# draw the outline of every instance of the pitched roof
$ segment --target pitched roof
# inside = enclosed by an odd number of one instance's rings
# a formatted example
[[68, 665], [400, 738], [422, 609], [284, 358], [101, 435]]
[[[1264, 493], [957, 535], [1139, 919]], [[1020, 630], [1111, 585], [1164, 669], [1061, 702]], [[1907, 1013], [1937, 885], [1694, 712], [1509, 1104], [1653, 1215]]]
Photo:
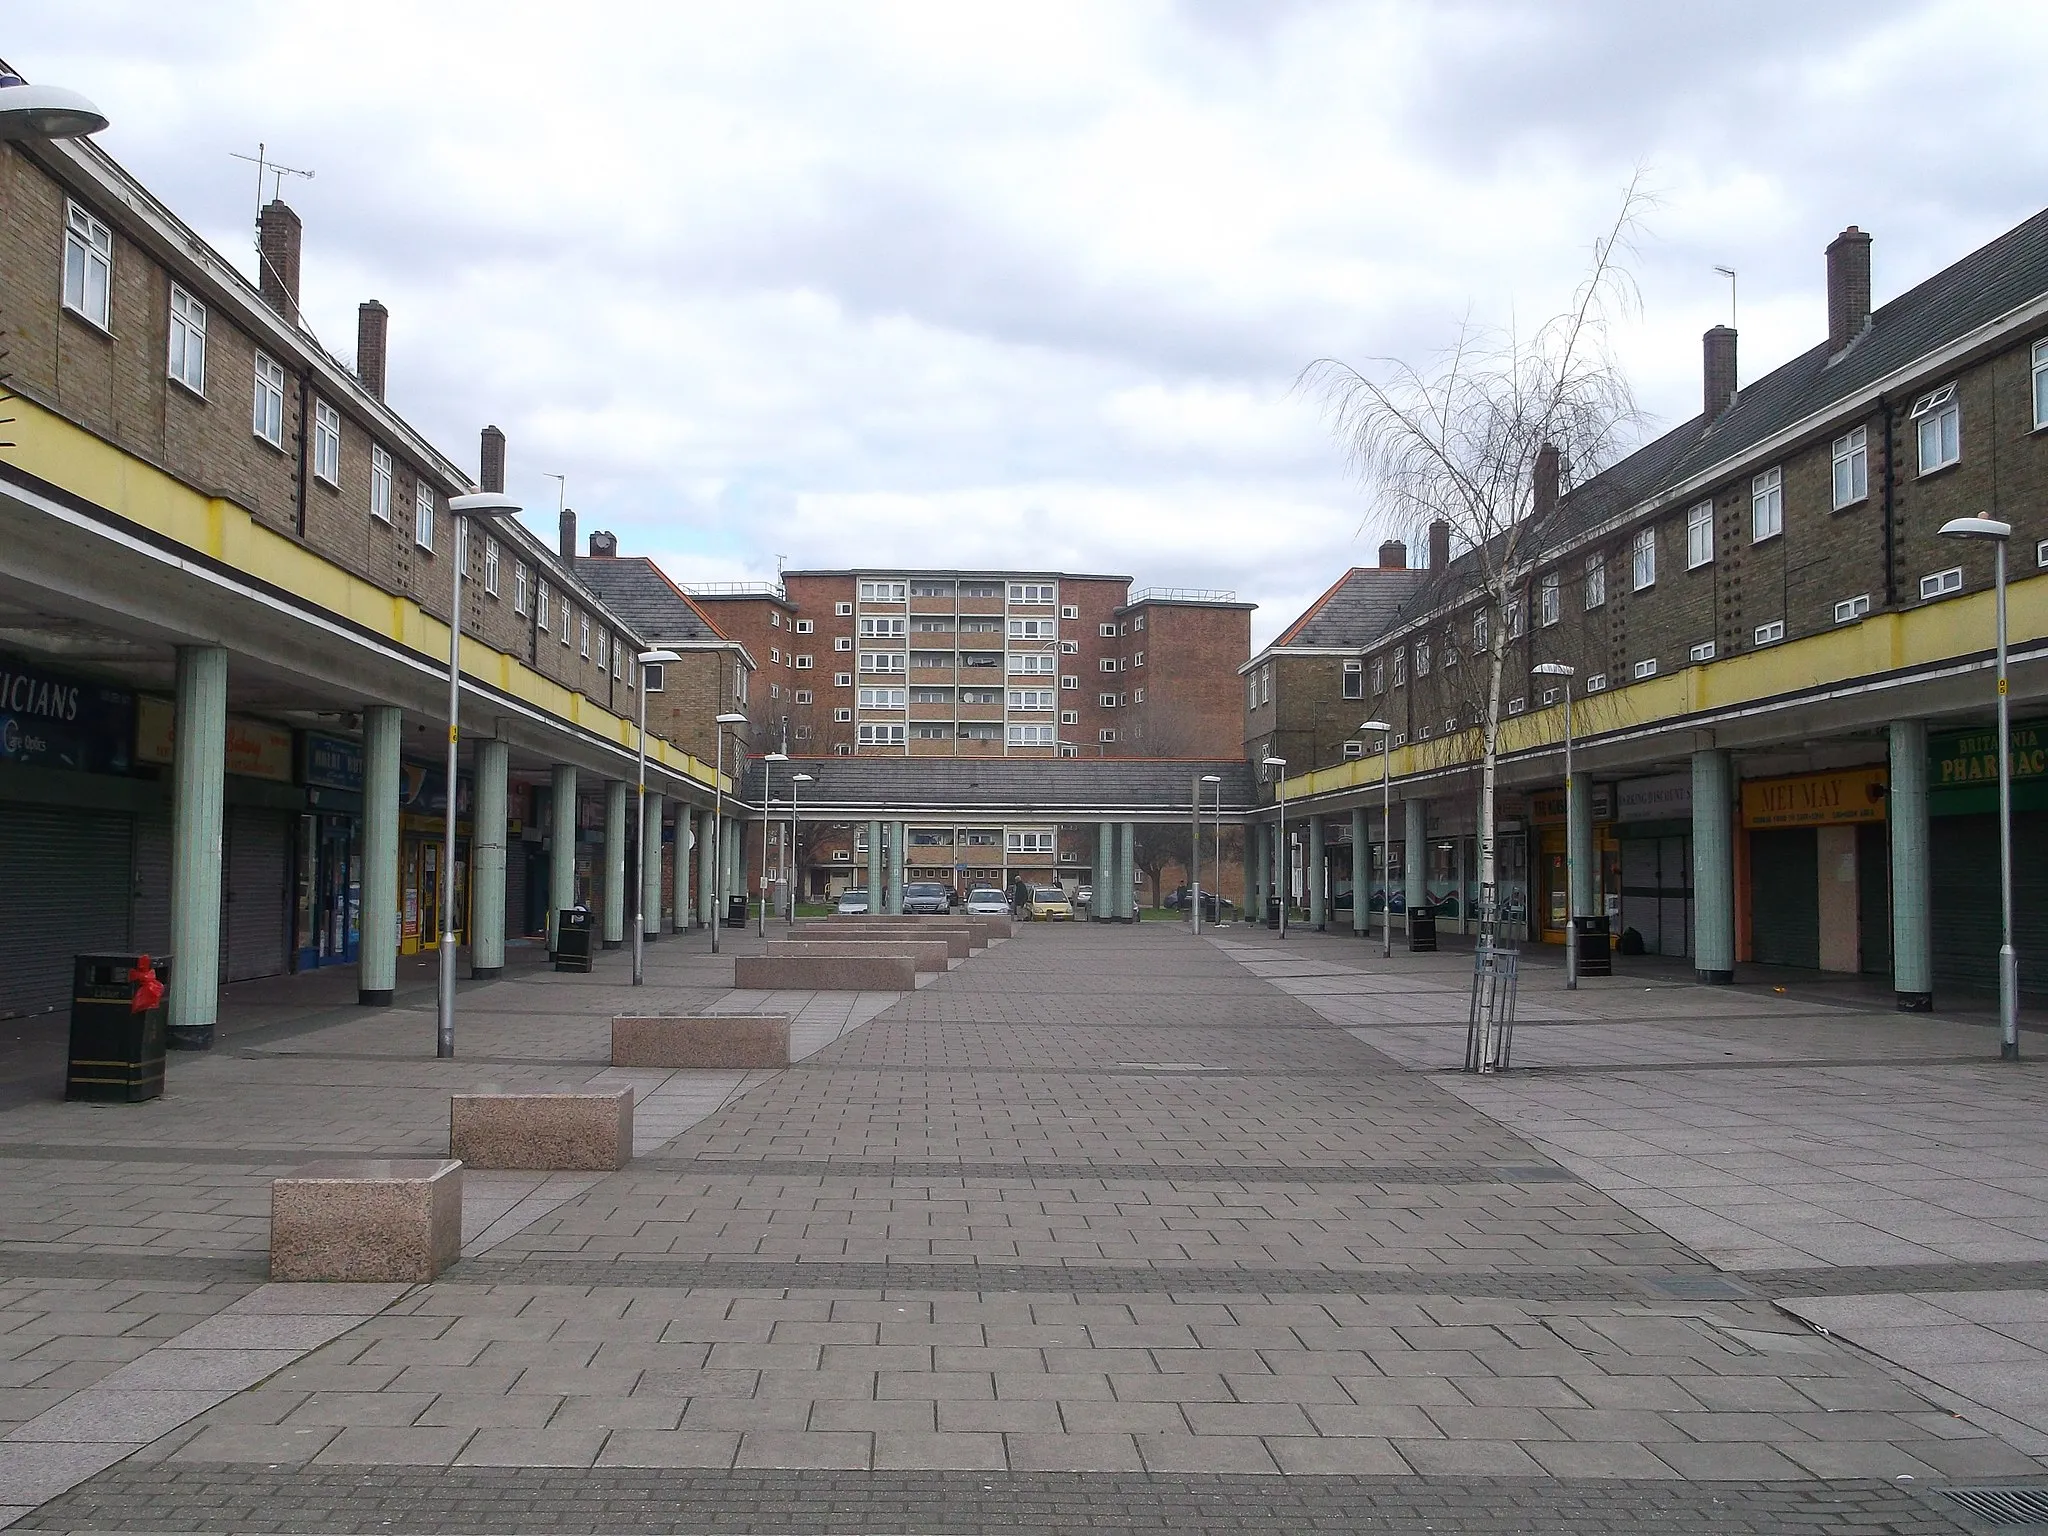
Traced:
[[[928, 810], [999, 819], [1006, 814], [1115, 812], [1189, 815], [1194, 782], [1204, 773], [1220, 775], [1226, 811], [1242, 810], [1255, 802], [1250, 766], [1242, 760], [957, 758], [951, 757], [829, 757], [797, 759], [777, 767], [773, 786], [778, 803], [786, 802], [791, 772], [810, 773], [814, 782], [804, 785], [800, 799], [804, 814], [898, 814]], [[756, 806], [761, 802], [763, 763], [757, 758], [747, 763], [741, 797]], [[1203, 786], [1204, 805], [1212, 804], [1215, 786]]]
[[650, 558], [639, 556], [592, 557], [579, 555], [574, 562], [576, 578], [616, 614], [633, 626], [650, 646], [684, 642], [716, 642], [725, 638], [691, 599]]
[[1349, 647], [1361, 646], [1381, 634], [1403, 605], [1429, 574], [1426, 570], [1376, 567], [1351, 567], [1273, 642], [1274, 646]]

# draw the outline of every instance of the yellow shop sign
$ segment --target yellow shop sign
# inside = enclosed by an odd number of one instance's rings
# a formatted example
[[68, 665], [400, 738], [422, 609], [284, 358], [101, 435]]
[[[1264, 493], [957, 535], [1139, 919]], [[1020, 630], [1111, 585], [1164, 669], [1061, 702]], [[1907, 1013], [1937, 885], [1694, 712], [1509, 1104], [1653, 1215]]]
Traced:
[[1742, 786], [1743, 825], [1750, 828], [1812, 826], [1885, 820], [1889, 773], [1885, 767], [1870, 767], [1768, 780], [1746, 781]]

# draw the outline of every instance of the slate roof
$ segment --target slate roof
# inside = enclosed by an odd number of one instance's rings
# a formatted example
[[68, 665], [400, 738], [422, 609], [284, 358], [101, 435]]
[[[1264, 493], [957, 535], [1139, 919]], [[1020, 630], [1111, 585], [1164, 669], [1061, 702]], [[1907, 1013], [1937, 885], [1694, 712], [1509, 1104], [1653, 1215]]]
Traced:
[[1423, 584], [1429, 573], [1421, 569], [1390, 569], [1378, 567], [1352, 567], [1272, 643], [1277, 646], [1330, 647], [1348, 648], [1364, 645], [1384, 631], [1406, 601]]
[[574, 560], [575, 574], [582, 585], [627, 623], [652, 647], [675, 642], [715, 642], [725, 639], [696, 605], [650, 558], [635, 556], [599, 557], [580, 556]]
[[[1250, 809], [1255, 801], [1251, 767], [1243, 760], [950, 758], [828, 756], [775, 764], [774, 792], [777, 803], [786, 803], [791, 772], [808, 772], [815, 782], [803, 786], [799, 805], [804, 814], [842, 812], [913, 814], [926, 809], [998, 818], [1005, 814], [1115, 811], [1188, 814], [1192, 787], [1200, 774], [1220, 774], [1226, 814]], [[761, 803], [763, 762], [752, 758], [742, 778], [742, 799], [755, 806]], [[1204, 805], [1213, 805], [1216, 786], [1203, 786]]]

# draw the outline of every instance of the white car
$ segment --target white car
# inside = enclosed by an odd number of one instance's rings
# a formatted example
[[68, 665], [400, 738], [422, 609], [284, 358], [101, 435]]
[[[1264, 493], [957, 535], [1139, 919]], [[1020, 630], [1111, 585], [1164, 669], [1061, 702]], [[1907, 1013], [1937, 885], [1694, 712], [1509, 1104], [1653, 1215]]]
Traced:
[[867, 915], [870, 907], [868, 892], [862, 888], [845, 891], [838, 899], [835, 910], [838, 915]]
[[968, 916], [1005, 916], [1010, 914], [1009, 902], [1002, 891], [987, 887], [972, 889], [968, 894], [964, 910]]

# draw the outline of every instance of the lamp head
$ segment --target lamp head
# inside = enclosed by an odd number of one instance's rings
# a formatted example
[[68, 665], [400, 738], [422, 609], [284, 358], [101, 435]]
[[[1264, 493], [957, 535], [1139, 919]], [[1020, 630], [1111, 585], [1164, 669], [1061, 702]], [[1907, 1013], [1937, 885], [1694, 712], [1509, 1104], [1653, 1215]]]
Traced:
[[1287, 760], [1283, 758], [1269, 755], [1262, 759], [1262, 766], [1286, 768]]
[[787, 754], [780, 752], [771, 752], [764, 755], [764, 761], [771, 762], [786, 762], [789, 760]]
[[109, 120], [93, 103], [80, 94], [57, 87], [30, 84], [15, 75], [0, 70], [0, 141], [15, 141], [33, 138], [55, 139], [83, 137], [105, 130]]
[[729, 712], [717, 715], [714, 719], [714, 723], [721, 725], [735, 725], [748, 723], [748, 717], [740, 713]]
[[449, 511], [456, 516], [494, 519], [515, 515], [521, 511], [521, 505], [503, 493], [486, 491], [451, 497], [448, 502]]
[[1199, 782], [1207, 784], [1220, 784], [1222, 780], [1220, 775], [1212, 774], [1205, 774], [1200, 777]]
[[1570, 678], [1575, 675], [1575, 668], [1567, 664], [1547, 662], [1535, 665], [1530, 669], [1533, 675]]
[[2011, 536], [2013, 525], [2004, 521], [1987, 517], [1963, 517], [1950, 520], [1938, 530], [1942, 536], [1955, 538], [2005, 540]]
[[658, 648], [641, 652], [636, 659], [643, 665], [654, 664], [658, 665], [679, 662], [682, 658], [680, 654], [672, 650]]
[[1383, 734], [1390, 733], [1394, 728], [1391, 723], [1376, 719], [1363, 722], [1356, 728], [1362, 732], [1374, 732]]
[[808, 773], [798, 772], [793, 777], [793, 783], [806, 783], [815, 782], [814, 777]]

